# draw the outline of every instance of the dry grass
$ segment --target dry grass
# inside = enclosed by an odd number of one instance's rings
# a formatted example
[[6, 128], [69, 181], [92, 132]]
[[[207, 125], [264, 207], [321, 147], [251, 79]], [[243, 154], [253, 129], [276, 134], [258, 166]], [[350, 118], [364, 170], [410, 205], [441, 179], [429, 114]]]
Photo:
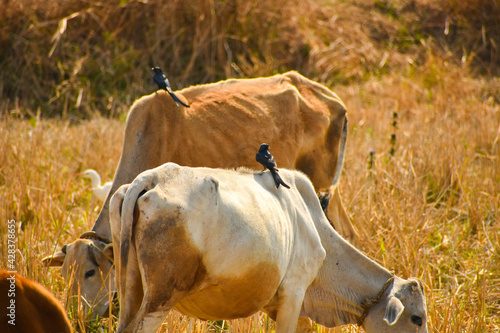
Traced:
[[[432, 75], [439, 78], [431, 87], [426, 87], [430, 73], [425, 72], [410, 78], [396, 77], [389, 81], [374, 80], [362, 85], [348, 87], [340, 94], [347, 103], [350, 114], [351, 135], [342, 187], [345, 203], [356, 225], [363, 235], [361, 243], [366, 252], [403, 276], [419, 276], [428, 287], [427, 293], [431, 332], [497, 332], [500, 327], [500, 249], [499, 245], [500, 197], [500, 108], [491, 96], [484, 95], [485, 83], [464, 77], [460, 72], [448, 71], [442, 65], [429, 63], [427, 68], [443, 68]], [[396, 133], [397, 141], [395, 158], [389, 157], [391, 133]], [[368, 171], [368, 150], [375, 150], [374, 168]], [[392, 125], [394, 111], [398, 114], [398, 127], [395, 131]]]
[[[430, 332], [497, 332], [500, 328], [500, 224], [500, 107], [493, 94], [498, 88], [499, 82], [473, 79], [464, 75], [462, 70], [432, 59], [423, 70], [415, 71], [409, 66], [405, 75], [388, 75], [361, 83], [335, 88], [348, 107], [350, 132], [345, 167], [341, 187], [345, 205], [361, 235], [360, 246], [368, 255], [403, 277], [417, 276], [425, 282], [428, 302]], [[65, 285], [57, 269], [42, 268], [41, 258], [90, 228], [98, 212], [97, 203], [91, 198], [88, 182], [74, 177], [75, 173], [89, 167], [97, 169], [106, 181], [111, 179], [119, 157], [124, 123], [99, 117], [76, 124], [65, 121], [43, 120], [18, 120], [15, 115], [6, 115], [0, 123], [0, 159], [1, 235], [6, 236], [6, 220], [13, 219], [19, 222], [17, 268], [20, 273], [43, 283], [65, 302]], [[272, 323], [262, 314], [248, 319], [218, 323], [208, 323], [171, 313], [166, 322], [163, 331], [203, 332], [227, 330], [233, 332], [272, 331]], [[0, 267], [4, 267], [6, 257], [4, 247], [0, 256]], [[369, 168], [369, 150], [374, 149], [373, 167]], [[358, 332], [357, 327], [336, 329], [343, 332]], [[397, 127], [393, 126], [393, 113], [397, 113]], [[396, 134], [395, 144], [391, 145], [390, 135]], [[389, 154], [392, 145], [395, 150], [394, 157]], [[329, 331], [318, 327], [319, 332]]]
[[108, 1], [86, 0], [63, 1], [55, 0], [5, 0], [0, 15], [0, 48], [9, 52], [0, 52], [0, 108], [18, 108], [24, 113], [39, 109], [44, 116], [73, 116], [89, 118], [96, 112], [107, 115], [114, 115], [125, 110], [134, 99], [154, 90], [149, 69], [154, 65], [162, 67], [169, 76], [172, 84], [179, 88], [226, 78], [266, 76], [291, 69], [298, 70], [308, 77], [330, 84], [361, 82], [371, 75], [380, 75], [404, 68], [408, 61], [423, 65], [429, 50], [481, 73], [500, 74], [499, 48], [500, 42], [500, 6], [497, 0], [391, 0], [356, 0], [344, 1], [322, 0], [280, 0], [266, 1], [228, 0], [162, 1], [112, 0]]
[[[124, 112], [135, 98], [152, 91], [149, 68], [153, 64], [162, 65], [178, 87], [228, 77], [260, 76], [295, 69], [332, 87], [346, 103], [349, 113], [349, 138], [341, 189], [347, 210], [361, 236], [359, 247], [370, 256], [402, 277], [417, 276], [426, 283], [430, 332], [499, 332], [500, 322], [500, 81], [478, 73], [498, 73], [499, 6], [496, 0], [466, 1], [272, 1], [268, 2], [232, 1], [59, 1], [8, 1], [0, 14], [0, 48], [14, 51], [0, 53], [0, 209], [0, 269], [7, 265], [5, 242], [8, 219], [18, 221], [17, 272], [43, 283], [65, 303], [65, 284], [58, 270], [43, 268], [41, 259], [90, 228], [99, 211], [99, 203], [91, 197], [89, 183], [74, 176], [86, 168], [95, 168], [106, 182], [112, 178], [118, 161], [123, 137]], [[273, 323], [262, 314], [236, 321], [209, 323], [185, 317], [172, 312], [161, 331], [209, 332], [214, 331], [246, 332], [273, 331]], [[84, 327], [84, 317], [76, 312], [72, 324]], [[329, 332], [359, 332], [354, 325]], [[48, 115], [59, 115], [64, 120], [47, 120]], [[114, 115], [110, 120], [99, 114]], [[370, 149], [374, 152], [370, 167]], [[318, 326], [318, 332], [330, 331]], [[108, 328], [109, 321], [99, 323]], [[98, 331], [95, 326], [85, 331]]]

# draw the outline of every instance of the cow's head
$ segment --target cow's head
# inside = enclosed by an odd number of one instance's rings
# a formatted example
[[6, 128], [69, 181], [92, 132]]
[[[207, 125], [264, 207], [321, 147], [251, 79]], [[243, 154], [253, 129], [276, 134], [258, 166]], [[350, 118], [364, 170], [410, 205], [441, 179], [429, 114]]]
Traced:
[[54, 254], [43, 259], [44, 264], [51, 266], [62, 267], [62, 274], [65, 280], [70, 283], [68, 292], [72, 307], [78, 305], [78, 295], [80, 295], [85, 315], [91, 312], [91, 318], [102, 317], [108, 313], [111, 298], [110, 293], [116, 291], [115, 284], [113, 261], [113, 252], [112, 245], [97, 236], [87, 235], [91, 233], [86, 233], [79, 239], [69, 244], [62, 247], [61, 251]]
[[366, 332], [399, 333], [412, 333], [416, 332], [421, 333], [427, 333], [427, 317], [425, 296], [423, 286], [419, 279], [413, 278], [407, 280], [401, 279], [396, 277], [391, 288], [382, 296], [379, 302], [371, 307], [363, 323], [363, 326]]

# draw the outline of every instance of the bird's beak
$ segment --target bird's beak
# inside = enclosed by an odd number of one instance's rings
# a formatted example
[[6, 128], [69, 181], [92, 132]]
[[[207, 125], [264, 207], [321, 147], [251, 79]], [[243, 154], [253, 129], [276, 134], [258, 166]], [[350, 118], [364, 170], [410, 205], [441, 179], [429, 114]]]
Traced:
[[75, 174], [75, 176], [80, 177], [84, 175], [83, 173], [79, 173]]

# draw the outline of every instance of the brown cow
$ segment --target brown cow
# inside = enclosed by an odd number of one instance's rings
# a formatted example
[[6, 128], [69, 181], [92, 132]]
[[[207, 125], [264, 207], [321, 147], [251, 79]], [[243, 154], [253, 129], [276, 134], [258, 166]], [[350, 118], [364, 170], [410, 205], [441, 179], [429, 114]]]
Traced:
[[[243, 166], [258, 170], [262, 168], [255, 160], [255, 155], [261, 143], [268, 143], [279, 168], [299, 169], [308, 175], [317, 191], [326, 190], [326, 196], [330, 198], [327, 214], [337, 231], [347, 239], [354, 239], [356, 235], [343, 206], [336, 185], [342, 168], [347, 128], [346, 108], [338, 96], [323, 85], [308, 79], [294, 71], [266, 78], [246, 79], [233, 79], [216, 83], [185, 88], [175, 94], [189, 103], [191, 108], [178, 107], [169, 95], [163, 91], [142, 97], [133, 104], [128, 116], [122, 153], [110, 192], [93, 227], [93, 236], [86, 235], [99, 249], [104, 250], [106, 240], [111, 238], [109, 219], [109, 202], [112, 195], [123, 184], [129, 183], [141, 172], [158, 166], [168, 161], [188, 166], [232, 168]], [[95, 284], [108, 275], [110, 263], [102, 252], [96, 251], [96, 265], [91, 264], [85, 246], [79, 246], [84, 240], [80, 239], [66, 246], [66, 253], [60, 252], [43, 260], [50, 265], [62, 266], [64, 272], [73, 266], [79, 266], [74, 282], [80, 284], [82, 294], [89, 303], [101, 298], [95, 292], [102, 289]], [[90, 270], [98, 270], [98, 274], [88, 277]], [[105, 310], [102, 304], [98, 304], [101, 316]]]
[[71, 326], [67, 316], [65, 310], [58, 300], [46, 289], [41, 285], [18, 274], [0, 270], [0, 332], [5, 333], [24, 333], [28, 332], [33, 333], [67, 333], [72, 332]]

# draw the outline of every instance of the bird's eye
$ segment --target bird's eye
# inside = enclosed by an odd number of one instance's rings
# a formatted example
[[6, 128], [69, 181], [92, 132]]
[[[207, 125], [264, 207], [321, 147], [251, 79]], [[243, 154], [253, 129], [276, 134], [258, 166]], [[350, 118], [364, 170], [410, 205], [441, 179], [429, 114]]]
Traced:
[[95, 269], [92, 269], [88, 271], [85, 273], [85, 279], [86, 279], [94, 275], [95, 273]]
[[422, 326], [423, 322], [422, 317], [416, 315], [412, 315], [411, 318], [412, 323], [420, 327]]

